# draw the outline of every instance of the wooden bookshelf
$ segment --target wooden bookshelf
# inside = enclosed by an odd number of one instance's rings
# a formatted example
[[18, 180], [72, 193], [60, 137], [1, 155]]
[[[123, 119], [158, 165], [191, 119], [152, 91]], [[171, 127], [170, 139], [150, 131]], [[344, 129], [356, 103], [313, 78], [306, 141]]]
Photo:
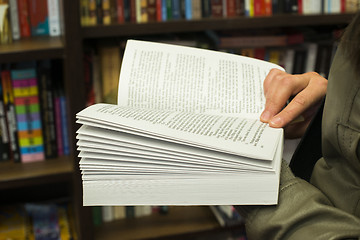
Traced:
[[116, 24], [108, 25], [87, 26], [82, 28], [81, 34], [84, 39], [97, 38], [146, 35], [188, 32], [192, 32], [210, 30], [230, 30], [253, 29], [278, 28], [290, 27], [311, 26], [340, 25], [344, 25], [349, 23], [354, 15], [355, 14], [309, 15], [288, 14], [284, 15], [277, 15], [266, 17], [249, 17], [227, 18], [206, 18], [198, 20], [173, 20], [162, 22], [152, 22], [139, 24], [135, 23]]
[[29, 163], [14, 163], [9, 161], [0, 163], [0, 190], [12, 188], [36, 185], [45, 183], [63, 181], [70, 181], [73, 171], [73, 167], [72, 158], [68, 156], [54, 159], [49, 159], [44, 161]]
[[180, 206], [176, 207], [169, 207], [169, 213], [165, 215], [155, 214], [150, 216], [128, 219], [124, 219], [108, 223], [105, 223], [100, 226], [97, 226], [95, 230], [95, 240], [134, 239], [144, 239], [176, 236], [177, 235], [186, 233], [189, 234], [196, 234], [197, 232], [212, 231], [220, 228], [220, 226], [209, 207], [205, 206], [185, 206], [183, 207]]
[[33, 37], [14, 41], [13, 43], [0, 45], [0, 63], [4, 63], [24, 61], [30, 61], [44, 59], [64, 58], [64, 45], [62, 39], [59, 37]]
[[[171, 207], [168, 215], [158, 215], [140, 218], [125, 219], [93, 227], [91, 208], [82, 206], [82, 185], [75, 143], [75, 137], [78, 126], [75, 122], [75, 114], [85, 107], [85, 94], [83, 67], [83, 46], [84, 42], [92, 44], [99, 40], [114, 38], [128, 38], [147, 35], [179, 33], [191, 33], [212, 30], [236, 30], [281, 28], [294, 28], [310, 26], [344, 26], [350, 22], [354, 14], [314, 15], [276, 15], [267, 17], [209, 18], [187, 21], [186, 20], [159, 22], [154, 22], [139, 24], [134, 23], [103, 25], [84, 27], [80, 26], [80, 1], [62, 0], [64, 15], [62, 19], [65, 31], [62, 37], [34, 37], [18, 40], [10, 44], [0, 45], [0, 64], [10, 64], [18, 62], [48, 59], [62, 59], [65, 92], [67, 100], [68, 119], [71, 155], [35, 163], [19, 164], [9, 162], [0, 162], [0, 193], [3, 197], [8, 193], [14, 193], [12, 197], [21, 200], [24, 194], [22, 190], [27, 187], [32, 195], [32, 189], [37, 189], [40, 197], [46, 198], [57, 191], [56, 187], [67, 185], [63, 191], [74, 204], [74, 225], [76, 225], [79, 239], [99, 239], [103, 240], [118, 239], [165, 238], [172, 236], [201, 232], [210, 232], [221, 228], [209, 207]], [[49, 193], [43, 190], [43, 185], [48, 185]]]

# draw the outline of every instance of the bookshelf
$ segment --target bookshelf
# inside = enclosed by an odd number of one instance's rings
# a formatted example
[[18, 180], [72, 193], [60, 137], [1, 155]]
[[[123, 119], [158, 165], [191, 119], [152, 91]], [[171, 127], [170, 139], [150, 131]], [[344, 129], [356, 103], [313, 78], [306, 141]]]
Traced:
[[[299, 28], [307, 26], [321, 27], [332, 26], [342, 27], [349, 23], [354, 14], [303, 15], [293, 14], [286, 14], [262, 17], [210, 18], [195, 20], [173, 20], [165, 22], [132, 23], [91, 26], [81, 27], [80, 22], [80, 1], [63, 0], [63, 14], [62, 18], [64, 29], [63, 35], [59, 37], [34, 37], [18, 40], [11, 44], [0, 45], [0, 63], [13, 63], [32, 60], [53, 59], [61, 59], [63, 64], [64, 87], [66, 95], [71, 155], [42, 162], [26, 164], [15, 164], [10, 162], [0, 163], [0, 194], [13, 194], [8, 197], [10, 201], [20, 201], [29, 192], [18, 193], [25, 188], [29, 188], [31, 194], [38, 194], [40, 198], [48, 199], [53, 196], [60, 186], [66, 185], [64, 192], [71, 200], [74, 206], [75, 224], [79, 239], [117, 239], [121, 236], [128, 238], [150, 238], [171, 236], [199, 232], [210, 232], [221, 228], [210, 209], [205, 207], [175, 207], [170, 209], [169, 215], [165, 216], [146, 217], [141, 219], [121, 220], [94, 227], [91, 214], [91, 208], [82, 206], [82, 194], [81, 177], [78, 167], [78, 161], [75, 143], [75, 133], [78, 126], [75, 123], [75, 114], [85, 107], [84, 75], [82, 70], [84, 47], [85, 43], [90, 45], [106, 39], [117, 38], [128, 38], [158, 34], [203, 32], [209, 30], [234, 30]], [[41, 190], [46, 183], [47, 187], [45, 192]]]
[[96, 39], [109, 37], [130, 36], [134, 36], [154, 34], [179, 33], [186, 32], [192, 32], [210, 30], [234, 30], [255, 29], [278, 28], [292, 27], [317, 26], [346, 25], [351, 19], [354, 14], [309, 15], [287, 14], [281, 14], [283, 15], [278, 15], [263, 17], [248, 17], [226, 18], [206, 18], [198, 20], [174, 20], [162, 22], [138, 23], [130, 23], [106, 25], [88, 26], [82, 27], [81, 32], [83, 39]]

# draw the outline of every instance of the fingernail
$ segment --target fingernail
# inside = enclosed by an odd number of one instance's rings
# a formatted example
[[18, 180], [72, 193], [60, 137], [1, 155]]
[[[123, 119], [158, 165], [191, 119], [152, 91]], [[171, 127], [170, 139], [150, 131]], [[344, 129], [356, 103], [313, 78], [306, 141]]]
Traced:
[[261, 119], [266, 122], [268, 122], [269, 121], [271, 116], [270, 113], [271, 112], [265, 111], [261, 114]]
[[282, 122], [281, 118], [279, 117], [275, 117], [271, 119], [269, 123], [270, 125], [271, 126], [276, 127], [281, 126]]

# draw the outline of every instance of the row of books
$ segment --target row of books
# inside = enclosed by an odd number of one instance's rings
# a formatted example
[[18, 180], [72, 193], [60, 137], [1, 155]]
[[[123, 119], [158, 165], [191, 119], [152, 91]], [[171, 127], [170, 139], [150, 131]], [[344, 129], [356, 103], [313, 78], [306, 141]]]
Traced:
[[359, 8], [359, 0], [323, 0], [319, 1], [303, 0], [81, 0], [81, 22], [83, 26], [102, 24], [106, 25], [111, 24], [119, 24], [128, 22], [137, 23], [143, 23], [157, 21], [180, 20], [191, 20], [212, 17], [216, 18], [220, 17], [227, 18], [243, 16], [253, 17], [256, 16], [270, 16], [276, 14], [288, 13], [311, 14], [344, 13], [356, 12]]
[[61, 82], [61, 64], [57, 61], [52, 62], [47, 60], [36, 62], [26, 62], [9, 65], [8, 64], [1, 66], [0, 97], [0, 113], [1, 141], [0, 143], [1, 161], [27, 162], [42, 161], [46, 159], [69, 154], [69, 143], [66, 108], [66, 101]]
[[326, 42], [308, 42], [297, 45], [285, 47], [273, 47], [263, 48], [265, 47], [251, 48], [225, 49], [221, 50], [258, 59], [269, 61], [284, 67], [287, 73], [298, 74], [315, 71], [327, 79], [329, 73], [330, 65], [337, 47], [337, 43], [328, 41]]
[[4, 44], [10, 43], [14, 40], [36, 36], [59, 36], [61, 33], [61, 14], [62, 4], [60, 4], [59, 0], [0, 0], [0, 23], [1, 43]]
[[168, 214], [169, 210], [168, 206], [98, 206], [92, 207], [93, 223], [97, 226], [106, 223], [123, 219], [129, 219], [150, 216], [154, 214], [164, 215]]
[[34, 203], [28, 203], [24, 204], [5, 205], [0, 207], [0, 239], [32, 239], [37, 240], [52, 239], [63, 240], [73, 240], [77, 239], [76, 231], [74, 231], [74, 223], [73, 214], [70, 205], [67, 203], [54, 204], [56, 203], [44, 203], [40, 204]]

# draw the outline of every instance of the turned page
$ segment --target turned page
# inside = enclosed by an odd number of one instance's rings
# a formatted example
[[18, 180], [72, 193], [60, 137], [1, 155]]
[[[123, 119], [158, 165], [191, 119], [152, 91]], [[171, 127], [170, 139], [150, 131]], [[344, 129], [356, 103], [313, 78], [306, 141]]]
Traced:
[[209, 113], [234, 114], [258, 119], [265, 105], [265, 99], [263, 93], [263, 82], [270, 69], [275, 68], [283, 70], [280, 66], [264, 61], [238, 55], [202, 49], [159, 43], [132, 40], [128, 40], [123, 59], [119, 81], [118, 100], [118, 105], [154, 109], [167, 109], [179, 111], [202, 113]]
[[267, 124], [263, 123], [256, 119], [249, 119], [240, 117], [224, 116], [213, 114], [190, 113], [167, 110], [141, 109], [131, 107], [106, 104], [96, 104], [85, 109], [77, 114], [78, 119], [78, 123], [90, 126], [98, 127], [133, 134], [140, 136], [188, 145], [205, 149], [252, 158], [272, 161], [282, 136], [282, 129], [270, 128]]

